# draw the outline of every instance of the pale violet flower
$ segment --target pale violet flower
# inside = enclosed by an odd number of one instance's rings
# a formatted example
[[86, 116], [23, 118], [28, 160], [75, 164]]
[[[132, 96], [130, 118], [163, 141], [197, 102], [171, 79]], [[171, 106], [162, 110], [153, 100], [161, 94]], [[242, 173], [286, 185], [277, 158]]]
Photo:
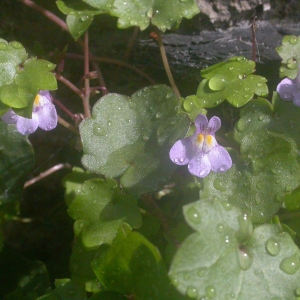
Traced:
[[292, 101], [295, 105], [300, 107], [300, 71], [295, 79], [291, 79], [287, 78], [283, 79], [278, 85], [276, 89], [282, 100], [288, 101]]
[[16, 124], [17, 129], [21, 134], [26, 135], [33, 133], [39, 127], [44, 130], [48, 131], [54, 129], [57, 125], [57, 118], [58, 120], [56, 109], [52, 102], [52, 98], [49, 91], [40, 91], [37, 95], [34, 101], [32, 115], [32, 119], [25, 118], [16, 114], [11, 108], [0, 118], [5, 122], [9, 124]]
[[215, 133], [221, 126], [221, 120], [215, 116], [208, 121], [207, 117], [200, 113], [195, 120], [196, 131], [192, 136], [182, 139], [176, 142], [171, 149], [169, 155], [171, 160], [178, 165], [188, 165], [189, 172], [194, 175], [202, 178], [208, 175], [210, 171], [219, 172], [223, 172], [229, 169], [232, 165], [232, 161], [230, 156], [226, 149], [218, 144], [215, 137]]

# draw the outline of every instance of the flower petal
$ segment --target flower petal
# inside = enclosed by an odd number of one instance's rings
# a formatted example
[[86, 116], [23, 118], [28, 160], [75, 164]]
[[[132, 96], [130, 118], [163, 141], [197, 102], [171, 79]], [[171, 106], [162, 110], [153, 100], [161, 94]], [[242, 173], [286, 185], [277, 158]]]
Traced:
[[189, 171], [191, 174], [201, 178], [205, 177], [210, 173], [211, 169], [211, 164], [207, 155], [202, 156], [195, 157], [189, 162], [188, 167]]
[[185, 165], [189, 162], [193, 155], [193, 148], [191, 138], [189, 137], [190, 138], [185, 138], [178, 141], [174, 144], [169, 153], [170, 158], [175, 164], [180, 165]]
[[10, 124], [14, 124], [16, 123], [19, 116], [11, 109], [9, 109], [5, 114], [1, 116], [1, 118], [5, 123]]
[[211, 118], [208, 123], [209, 132], [208, 133], [212, 135], [214, 135], [217, 130], [220, 129], [221, 125], [221, 119], [215, 116]]
[[208, 120], [206, 116], [202, 114], [200, 114], [196, 117], [195, 121], [195, 125], [197, 129], [196, 132], [200, 133], [204, 133], [204, 132], [206, 129], [208, 125]]
[[36, 113], [38, 117], [38, 126], [42, 129], [48, 131], [54, 129], [57, 125], [57, 121], [58, 119], [56, 110], [54, 105], [50, 102], [42, 106], [37, 109]]
[[210, 161], [212, 171], [217, 172], [223, 172], [229, 169], [232, 165], [232, 161], [230, 156], [227, 150], [223, 147], [219, 145], [216, 145], [207, 155]]
[[293, 95], [297, 90], [297, 86], [294, 81], [288, 78], [285, 78], [279, 83], [276, 89], [276, 90], [279, 94], [282, 100], [289, 101], [293, 100]]
[[30, 119], [19, 116], [18, 117], [16, 124], [17, 129], [21, 134], [26, 135], [33, 133], [37, 129], [38, 125], [38, 118], [36, 114], [34, 112], [32, 115], [32, 119]]
[[293, 97], [293, 102], [296, 106], [300, 107], [300, 90], [297, 90], [297, 91], [293, 93], [294, 99]]

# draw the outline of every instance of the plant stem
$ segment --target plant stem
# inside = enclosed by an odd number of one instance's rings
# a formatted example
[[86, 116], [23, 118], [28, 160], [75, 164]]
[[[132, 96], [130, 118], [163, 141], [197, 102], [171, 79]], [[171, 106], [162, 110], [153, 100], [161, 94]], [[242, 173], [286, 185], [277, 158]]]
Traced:
[[84, 81], [84, 96], [83, 100], [84, 114], [85, 118], [89, 118], [91, 117], [90, 102], [89, 103], [90, 97], [90, 85], [89, 78], [86, 76], [89, 72], [89, 47], [88, 30], [87, 30], [84, 35]]
[[37, 182], [38, 181], [43, 179], [53, 173], [59, 170], [64, 168], [68, 168], [70, 169], [73, 167], [70, 164], [66, 163], [61, 163], [52, 167], [44, 172], [41, 173], [37, 176], [24, 183], [24, 188], [26, 188], [31, 185]]
[[54, 98], [52, 98], [54, 103], [58, 106], [68, 115], [74, 120], [76, 120], [77, 119], [75, 115], [68, 109], [58, 100]]
[[74, 92], [82, 98], [84, 97], [84, 96], [81, 90], [79, 89], [72, 83], [67, 79], [60, 74], [56, 73], [54, 73], [55, 76], [57, 80], [61, 81], [63, 83], [68, 87]]
[[54, 14], [46, 9], [38, 5], [32, 1], [30, 0], [21, 0], [22, 3], [38, 11], [62, 28], [65, 31], [69, 32], [67, 24], [62, 20]]
[[174, 79], [170, 68], [165, 50], [160, 32], [158, 31], [160, 30], [156, 30], [157, 35], [157, 39], [161, 55], [163, 64], [168, 78], [171, 86], [178, 97], [180, 97], [180, 93], [177, 87]]
[[60, 124], [71, 131], [77, 134], [79, 133], [78, 128], [77, 128], [66, 121], [59, 116], [58, 117], [58, 123]]

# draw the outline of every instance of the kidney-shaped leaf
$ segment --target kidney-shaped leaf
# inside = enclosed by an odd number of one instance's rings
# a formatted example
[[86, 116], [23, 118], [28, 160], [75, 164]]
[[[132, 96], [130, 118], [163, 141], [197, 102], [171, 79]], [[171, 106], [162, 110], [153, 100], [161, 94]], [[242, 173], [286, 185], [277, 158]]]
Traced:
[[195, 0], [138, 0], [140, 1], [130, 0], [125, 1], [121, 0], [83, 0], [83, 1], [96, 8], [108, 11], [111, 15], [118, 17], [118, 26], [121, 28], [125, 28], [133, 26], [139, 26], [141, 30], [146, 29], [150, 23], [157, 26], [163, 32], [167, 29], [177, 28], [183, 17], [189, 19], [200, 12]]
[[253, 230], [251, 221], [239, 209], [219, 200], [202, 200], [190, 204], [184, 207], [184, 213], [187, 223], [197, 231], [186, 239], [176, 254], [171, 266], [170, 275], [174, 284], [181, 293], [195, 299], [217, 299], [222, 300], [231, 299], [242, 300], [289, 299], [294, 299], [295, 291], [299, 288], [300, 272], [300, 251], [288, 234], [281, 231], [277, 225], [266, 224], [257, 227]]
[[189, 120], [186, 115], [177, 113], [178, 98], [170, 88], [162, 85], [147, 87], [134, 93], [131, 98], [126, 96], [115, 94], [110, 94], [100, 99], [94, 106], [92, 118], [83, 121], [80, 126], [80, 131], [83, 143], [84, 155], [82, 159], [83, 165], [90, 171], [103, 174], [109, 177], [121, 177], [122, 186], [136, 195], [143, 193], [157, 190], [159, 184], [163, 184], [175, 169], [175, 165], [169, 160], [169, 151], [173, 143], [185, 135], [189, 126]]

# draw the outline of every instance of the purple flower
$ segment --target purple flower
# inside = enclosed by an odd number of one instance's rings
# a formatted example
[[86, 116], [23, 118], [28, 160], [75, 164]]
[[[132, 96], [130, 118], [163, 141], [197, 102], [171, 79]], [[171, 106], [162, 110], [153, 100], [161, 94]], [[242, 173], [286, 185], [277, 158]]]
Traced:
[[283, 79], [278, 85], [276, 89], [282, 100], [288, 101], [292, 101], [295, 105], [300, 107], [300, 71], [295, 79], [291, 79], [287, 78]]
[[33, 108], [32, 117], [31, 119], [25, 118], [16, 114], [11, 108], [0, 118], [5, 122], [9, 124], [16, 124], [17, 131], [24, 135], [31, 134], [39, 127], [44, 130], [48, 131], [54, 129], [57, 125], [57, 118], [58, 120], [57, 113], [55, 107], [52, 103], [52, 98], [49, 91], [40, 91], [37, 95], [34, 101]]
[[215, 172], [223, 172], [229, 169], [232, 165], [232, 161], [230, 156], [226, 149], [218, 144], [215, 138], [215, 132], [221, 127], [221, 120], [217, 117], [212, 117], [208, 123], [208, 121], [206, 116], [200, 113], [195, 120], [196, 131], [192, 136], [182, 139], [176, 142], [171, 149], [169, 154], [172, 161], [178, 165], [188, 165], [189, 172], [194, 175], [202, 178], [208, 175], [211, 170]]

